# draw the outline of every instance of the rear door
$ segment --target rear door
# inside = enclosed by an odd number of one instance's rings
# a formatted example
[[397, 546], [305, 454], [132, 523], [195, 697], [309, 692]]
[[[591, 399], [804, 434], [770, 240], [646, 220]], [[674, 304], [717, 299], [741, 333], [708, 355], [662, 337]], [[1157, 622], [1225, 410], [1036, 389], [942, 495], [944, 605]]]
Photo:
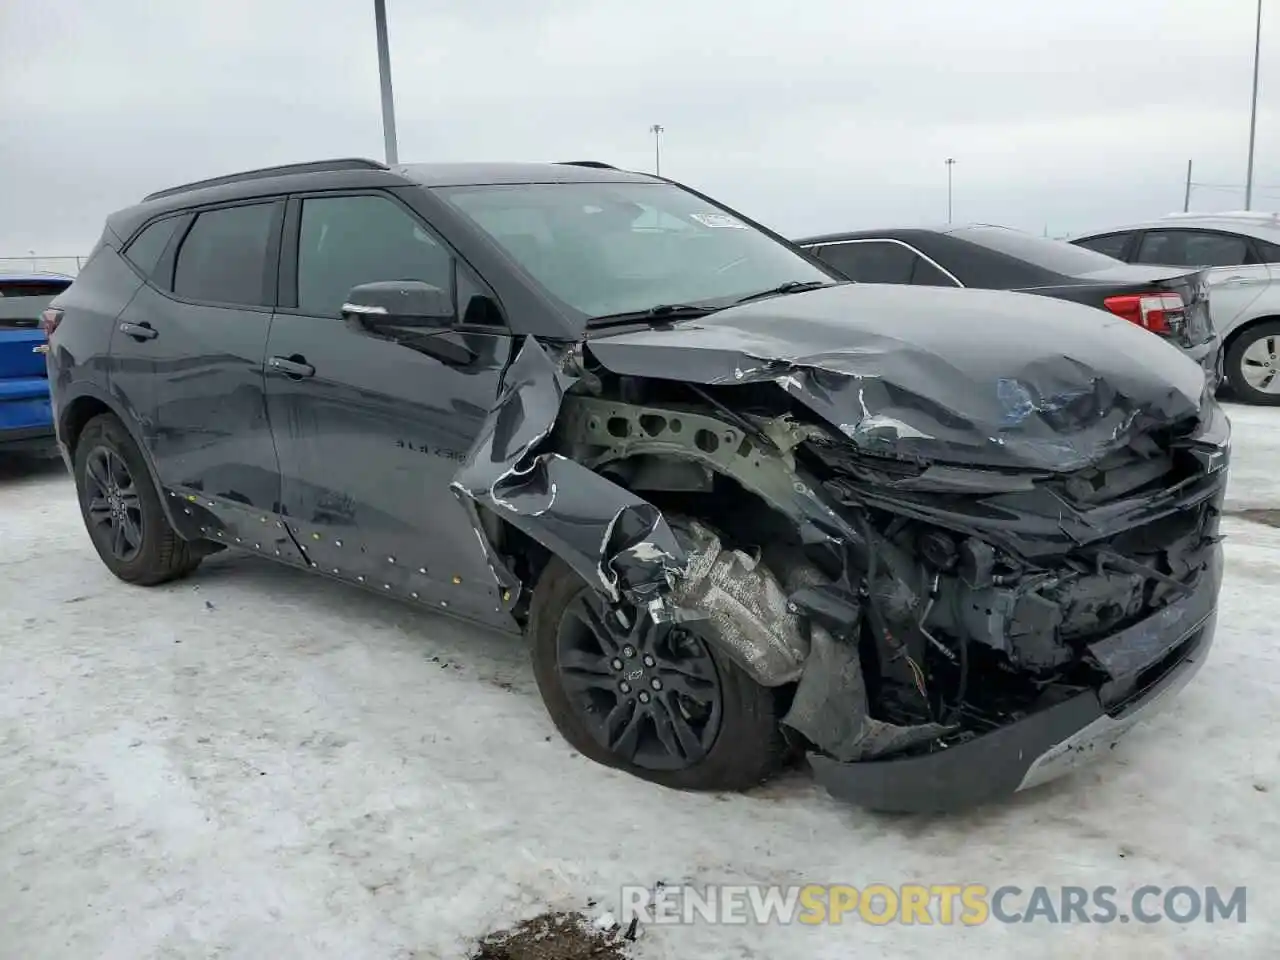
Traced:
[[1271, 268], [1264, 263], [1255, 263], [1249, 238], [1225, 232], [1182, 228], [1147, 230], [1139, 238], [1133, 261], [1140, 264], [1167, 265], [1206, 269], [1210, 296], [1210, 306], [1213, 324], [1219, 336], [1225, 336], [1243, 316], [1249, 308], [1268, 287], [1272, 279]]
[[0, 441], [52, 433], [53, 426], [45, 358], [42, 349], [46, 338], [39, 328], [40, 314], [52, 299], [68, 287], [71, 281], [62, 277], [0, 277]]
[[130, 391], [163, 486], [267, 514], [276, 510], [279, 498], [279, 467], [267, 420], [263, 380], [263, 358], [274, 302], [284, 199], [269, 199], [198, 209], [178, 219], [172, 226], [160, 225], [153, 243], [144, 232], [133, 243], [148, 242], [141, 252], [131, 245], [126, 255], [148, 263], [157, 248], [159, 252], [148, 282], [121, 316], [112, 340], [112, 392]]
[[[325, 573], [500, 626], [511, 627], [496, 579], [468, 512], [449, 488], [498, 396], [501, 372], [511, 356], [512, 341], [497, 312], [496, 299], [417, 214], [387, 192], [302, 194], [290, 200], [281, 270], [280, 305], [273, 320], [267, 350], [267, 403], [283, 474], [281, 509], [310, 561]], [[457, 347], [446, 360], [393, 340], [377, 338], [342, 318], [342, 305], [352, 287], [365, 282], [418, 279], [453, 293], [458, 322], [430, 339]]]

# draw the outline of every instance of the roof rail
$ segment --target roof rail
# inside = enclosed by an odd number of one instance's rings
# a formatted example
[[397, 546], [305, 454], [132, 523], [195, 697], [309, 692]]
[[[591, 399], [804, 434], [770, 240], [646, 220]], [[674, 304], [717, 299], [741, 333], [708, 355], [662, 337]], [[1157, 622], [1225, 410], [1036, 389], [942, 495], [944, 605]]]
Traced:
[[296, 174], [358, 170], [390, 170], [387, 165], [373, 160], [361, 158], [342, 158], [337, 159], [296, 163], [263, 168], [192, 182], [151, 193], [143, 198], [143, 202], [176, 195], [194, 190], [246, 181]]
[[580, 160], [578, 161], [560, 161], [556, 163], [559, 165], [570, 165], [593, 168], [614, 170], [617, 169], [614, 165], [599, 161], [589, 160]]

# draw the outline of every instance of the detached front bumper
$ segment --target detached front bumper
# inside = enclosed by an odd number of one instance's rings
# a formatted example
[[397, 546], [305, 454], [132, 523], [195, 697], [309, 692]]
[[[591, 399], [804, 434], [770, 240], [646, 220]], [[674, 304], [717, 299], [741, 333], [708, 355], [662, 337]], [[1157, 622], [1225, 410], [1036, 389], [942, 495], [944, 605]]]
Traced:
[[1214, 545], [1209, 566], [1195, 590], [1146, 619], [1088, 647], [1092, 661], [1109, 677], [1099, 687], [1048, 703], [1042, 701], [1025, 717], [974, 739], [925, 755], [846, 764], [815, 753], [809, 757], [816, 779], [835, 797], [884, 812], [941, 813], [972, 807], [1063, 776], [1110, 750], [1136, 722], [1164, 707], [1201, 667], [1213, 642], [1223, 561], [1221, 545]]

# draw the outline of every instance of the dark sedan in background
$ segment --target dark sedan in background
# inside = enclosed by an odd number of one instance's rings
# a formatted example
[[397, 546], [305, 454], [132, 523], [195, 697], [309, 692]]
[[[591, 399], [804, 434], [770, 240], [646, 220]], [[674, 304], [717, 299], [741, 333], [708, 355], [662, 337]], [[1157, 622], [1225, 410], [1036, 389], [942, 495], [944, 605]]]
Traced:
[[843, 275], [857, 282], [964, 287], [1018, 291], [1068, 300], [1104, 309], [1169, 340], [1202, 365], [1213, 383], [1220, 378], [1219, 342], [1210, 317], [1206, 276], [1204, 270], [1146, 265], [1130, 265], [1088, 249], [1004, 227], [985, 225], [967, 225], [936, 228], [901, 228], [830, 234], [795, 241]]

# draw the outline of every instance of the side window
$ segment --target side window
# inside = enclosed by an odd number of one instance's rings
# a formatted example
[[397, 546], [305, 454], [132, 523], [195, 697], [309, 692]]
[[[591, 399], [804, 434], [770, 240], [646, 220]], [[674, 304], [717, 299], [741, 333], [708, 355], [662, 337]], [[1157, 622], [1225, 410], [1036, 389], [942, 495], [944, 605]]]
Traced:
[[1132, 235], [1131, 233], [1115, 233], [1083, 240], [1075, 242], [1077, 245], [1117, 259], [1123, 259], [1125, 250]]
[[1271, 243], [1257, 239], [1254, 240], [1261, 263], [1275, 264], [1280, 264], [1280, 245]]
[[929, 261], [920, 256], [915, 256], [911, 283], [915, 285], [954, 287], [958, 286], [957, 282]]
[[430, 283], [449, 293], [452, 289], [453, 260], [449, 252], [435, 241], [408, 212], [387, 197], [367, 196], [308, 198], [302, 203], [297, 270], [298, 309], [317, 316], [340, 316], [341, 307], [352, 287], [378, 281], [417, 280]]
[[864, 283], [907, 284], [911, 282], [913, 270], [917, 257], [910, 249], [900, 244], [876, 241], [859, 241], [827, 245], [816, 251], [819, 257], [851, 280]]
[[1249, 249], [1247, 240], [1242, 236], [1204, 231], [1172, 230], [1148, 231], [1143, 237], [1135, 259], [1136, 263], [1192, 267], [1234, 266], [1245, 263], [1248, 257]]
[[151, 276], [172, 237], [175, 230], [182, 218], [174, 216], [157, 221], [147, 226], [126, 248], [125, 255], [144, 275]]
[[177, 295], [195, 300], [244, 305], [270, 305], [267, 295], [267, 263], [275, 203], [262, 203], [207, 211], [199, 214], [181, 244], [176, 260], [174, 291]]

